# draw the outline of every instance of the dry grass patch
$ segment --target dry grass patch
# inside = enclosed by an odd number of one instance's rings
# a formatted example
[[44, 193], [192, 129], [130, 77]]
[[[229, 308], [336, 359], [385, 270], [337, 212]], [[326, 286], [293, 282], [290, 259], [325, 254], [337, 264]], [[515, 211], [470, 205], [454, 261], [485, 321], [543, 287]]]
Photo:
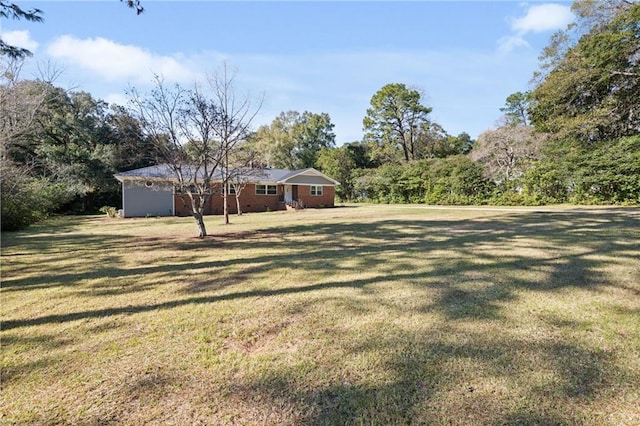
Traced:
[[192, 219], [170, 218], [110, 220], [103, 218], [63, 218], [22, 232], [2, 235], [2, 422], [10, 424], [640, 424], [640, 218], [634, 210], [581, 210], [435, 209], [389, 206], [361, 206], [290, 213], [251, 214], [232, 219], [232, 226], [218, 225], [220, 218], [206, 218], [211, 237], [197, 240]]

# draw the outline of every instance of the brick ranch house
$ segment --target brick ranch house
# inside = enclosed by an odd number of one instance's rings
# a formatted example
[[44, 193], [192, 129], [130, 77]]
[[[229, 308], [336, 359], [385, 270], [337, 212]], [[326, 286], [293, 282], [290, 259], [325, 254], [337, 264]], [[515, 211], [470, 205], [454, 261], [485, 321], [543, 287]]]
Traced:
[[[240, 204], [242, 212], [258, 212], [282, 210], [296, 206], [313, 208], [326, 207], [334, 207], [335, 187], [339, 182], [313, 168], [290, 171], [291, 170], [265, 168], [253, 176], [248, 176], [246, 180], [247, 184], [240, 192]], [[190, 206], [186, 205], [181, 194], [177, 193], [175, 186], [176, 178], [167, 165], [157, 165], [114, 174], [114, 176], [122, 185], [122, 217], [164, 216], [191, 216]], [[218, 177], [214, 194], [205, 207], [205, 214], [210, 215], [223, 214], [222, 182]], [[228, 197], [229, 214], [238, 213], [234, 187]]]

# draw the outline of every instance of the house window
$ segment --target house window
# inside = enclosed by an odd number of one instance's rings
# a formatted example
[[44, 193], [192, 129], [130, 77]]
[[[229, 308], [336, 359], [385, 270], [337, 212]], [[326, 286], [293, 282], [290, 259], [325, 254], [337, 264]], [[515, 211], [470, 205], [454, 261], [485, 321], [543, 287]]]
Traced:
[[316, 186], [312, 185], [310, 188], [311, 195], [314, 196], [322, 196], [323, 194], [323, 187], [321, 186]]
[[276, 185], [256, 185], [256, 190], [255, 190], [257, 195], [277, 195], [277, 189]]
[[[236, 193], [236, 189], [234, 184], [229, 184], [228, 187], [227, 194], [230, 195], [235, 195]], [[223, 194], [224, 185], [220, 185], [220, 194]]]
[[189, 185], [188, 190], [186, 189], [188, 188], [178, 185], [174, 185], [174, 194], [187, 194], [187, 192], [191, 192], [193, 194], [198, 193], [197, 189], [195, 185]]

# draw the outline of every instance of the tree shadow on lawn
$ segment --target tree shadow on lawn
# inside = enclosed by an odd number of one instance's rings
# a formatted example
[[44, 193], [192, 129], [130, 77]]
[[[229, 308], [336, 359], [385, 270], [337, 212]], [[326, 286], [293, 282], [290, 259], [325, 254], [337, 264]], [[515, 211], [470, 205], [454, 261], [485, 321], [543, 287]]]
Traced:
[[[524, 341], [505, 336], [490, 339], [479, 333], [461, 332], [458, 343], [441, 337], [452, 331], [434, 328], [427, 334], [411, 333], [398, 328], [389, 334], [395, 337], [381, 339], [379, 335], [368, 336], [352, 346], [348, 357], [370, 352], [382, 352], [384, 360], [382, 368], [392, 379], [373, 384], [370, 380], [352, 379], [346, 366], [336, 365], [337, 370], [324, 371], [324, 385], [312, 386], [293, 367], [268, 370], [258, 377], [246, 380], [238, 379], [229, 384], [227, 392], [252, 409], [246, 412], [258, 412], [255, 418], [243, 419], [251, 423], [260, 419], [261, 408], [267, 413], [276, 406], [298, 414], [292, 423], [309, 425], [410, 424], [601, 424], [598, 420], [580, 411], [588, 401], [595, 401], [606, 389], [620, 384], [614, 380], [618, 373], [613, 354], [570, 343]], [[545, 371], [548, 377], [537, 378], [534, 371]]]
[[14, 364], [10, 361], [12, 359], [4, 352], [5, 361], [2, 366], [2, 380], [4, 384], [10, 383], [15, 377], [19, 376], [25, 372], [47, 368], [56, 363], [62, 361], [62, 355], [51, 355], [58, 349], [64, 348], [74, 343], [74, 339], [50, 334], [44, 334], [35, 336], [13, 335], [4, 335], [2, 338], [2, 345], [5, 351], [10, 348], [19, 353], [25, 353], [30, 350], [36, 350], [40, 352], [40, 356], [26, 363]]
[[[152, 253], [161, 250], [174, 249], [171, 244], [180, 245], [184, 238], [173, 236], [155, 236], [143, 237], [132, 235], [58, 233], [57, 227], [54, 233], [33, 235], [15, 235], [4, 246], [2, 256], [3, 263], [11, 265], [3, 268], [2, 287], [5, 292], [75, 286], [84, 280], [103, 278], [107, 279], [132, 278], [162, 271], [170, 272], [188, 269], [189, 265], [197, 264], [187, 264], [179, 253], [162, 257], [162, 264], [144, 264], [131, 268], [125, 266], [128, 257], [139, 252]], [[102, 295], [110, 295], [144, 290], [139, 286], [126, 286], [124, 291], [119, 287], [111, 288], [108, 280]], [[43, 263], [34, 264], [31, 258], [35, 256]], [[100, 295], [101, 291], [97, 291], [92, 295]], [[35, 276], [28, 273], [39, 272]]]
[[[158, 274], [156, 281], [161, 285], [163, 278], [183, 280], [183, 294], [214, 293], [200, 297], [187, 297], [155, 304], [126, 306], [3, 322], [4, 329], [33, 324], [40, 324], [109, 315], [131, 314], [186, 305], [255, 297], [265, 297], [343, 287], [361, 289], [382, 282], [408, 282], [414, 285], [440, 289], [440, 299], [427, 308], [440, 310], [452, 319], [500, 317], [497, 302], [510, 300], [517, 289], [549, 291], [567, 287], [594, 288], [612, 283], [599, 271], [603, 261], [591, 256], [614, 258], [620, 261], [634, 259], [640, 249], [640, 238], [631, 239], [628, 232], [640, 226], [639, 218], [626, 214], [589, 216], [577, 213], [542, 213], [538, 214], [493, 216], [487, 219], [443, 221], [421, 220], [384, 220], [367, 223], [320, 223], [309, 225], [294, 225], [239, 234], [219, 235], [209, 240], [187, 238], [164, 240], [160, 236], [138, 239], [127, 236], [75, 235], [31, 240], [39, 250], [48, 244], [79, 245], [87, 250], [87, 258], [96, 259], [105, 245], [112, 247], [113, 254], [89, 270], [78, 272], [50, 272], [37, 277], [19, 278], [3, 277], [3, 291], [18, 291], [37, 287], [72, 286], [86, 279], [101, 278], [115, 279], [126, 278], [132, 282], [145, 275]], [[177, 255], [173, 262], [129, 268], [117, 266], [129, 250], [155, 251], [168, 245], [178, 251], [223, 250], [241, 255], [233, 260], [187, 260]], [[308, 272], [315, 279], [293, 286], [251, 290], [232, 292], [228, 290], [251, 279], [281, 269]], [[240, 269], [230, 276], [181, 278], [183, 273], [200, 269], [219, 269], [223, 272], [230, 264]], [[525, 239], [525, 247], [535, 239], [546, 253], [533, 257], [518, 253], [517, 239]], [[111, 293], [107, 279], [103, 295], [146, 290], [119, 284]], [[365, 274], [371, 270], [378, 275], [368, 278], [340, 280], [340, 273]], [[525, 271], [544, 271], [543, 280], [528, 279]], [[251, 256], [241, 256], [249, 248]], [[417, 264], [425, 263], [422, 270]]]
[[[618, 284], [601, 272], [608, 261], [632, 263], [640, 250], [640, 238], [632, 232], [640, 228], [639, 218], [629, 214], [587, 215], [579, 213], [539, 213], [495, 216], [468, 220], [382, 220], [369, 222], [319, 223], [260, 229], [254, 232], [219, 235], [210, 240], [180, 239], [169, 242], [178, 251], [230, 250], [239, 255], [238, 259], [185, 261], [176, 257], [176, 263], [124, 268], [109, 263], [89, 272], [58, 273], [34, 281], [10, 280], [2, 286], [15, 291], [32, 286], [70, 285], [91, 277], [130, 278], [150, 273], [169, 278], [198, 268], [223, 269], [231, 263], [239, 269], [233, 276], [192, 279], [173, 300], [4, 320], [2, 330], [171, 309], [176, 307], [264, 297], [323, 292], [342, 287], [368, 293], [381, 284], [410, 286], [430, 290], [433, 299], [417, 305], [421, 311], [440, 313], [454, 325], [459, 321], [501, 321], [505, 302], [517, 299], [520, 291], [554, 292], [566, 288], [597, 290]], [[463, 331], [459, 343], [436, 338], [438, 330], [429, 336], [397, 330], [397, 340], [386, 340], [375, 334], [363, 344], [352, 346], [353, 353], [374, 349], [398, 348], [386, 361], [394, 379], [379, 386], [349, 380], [311, 388], [294, 380], [295, 374], [285, 370], [250, 381], [232, 384], [242, 400], [294, 405], [302, 414], [302, 424], [323, 424], [447, 422], [447, 409], [474, 412], [488, 423], [571, 423], [573, 419], [565, 407], [593, 399], [610, 388], [616, 366], [613, 354], [589, 348], [575, 342], [527, 342], [506, 335], [497, 340]], [[309, 272], [313, 280], [264, 289], [233, 290], [251, 279], [285, 269]], [[467, 359], [482, 367], [481, 373], [495, 380], [507, 377], [517, 383], [519, 403], [504, 390], [479, 389], [475, 373], [454, 365]], [[155, 237], [137, 246], [127, 237], [115, 237], [109, 242], [119, 249], [126, 247], [153, 251], [168, 244]], [[537, 382], [527, 377], [528, 365], [548, 371], [551, 377]], [[100, 236], [91, 236], [87, 245], [98, 251]], [[443, 393], [460, 395], [441, 405]], [[534, 256], [518, 249], [528, 247], [539, 251]], [[455, 414], [460, 423], [474, 423], [470, 419]], [[363, 275], [355, 279], [340, 279], [343, 272], [352, 276]], [[632, 297], [638, 288], [625, 288]], [[640, 282], [640, 272], [636, 270], [636, 282]], [[253, 255], [242, 256], [245, 249]]]

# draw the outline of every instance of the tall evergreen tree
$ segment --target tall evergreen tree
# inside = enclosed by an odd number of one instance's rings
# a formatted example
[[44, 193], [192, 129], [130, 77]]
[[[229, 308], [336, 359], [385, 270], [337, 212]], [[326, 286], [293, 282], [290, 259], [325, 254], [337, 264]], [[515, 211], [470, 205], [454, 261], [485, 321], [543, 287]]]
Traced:
[[386, 85], [373, 95], [370, 102], [371, 106], [367, 111], [363, 123], [365, 134], [365, 140], [375, 142], [379, 144], [401, 149], [404, 160], [409, 161], [419, 158], [419, 150], [417, 144], [419, 134], [422, 129], [428, 126], [430, 122], [428, 116], [433, 109], [421, 104], [421, 95], [419, 91], [410, 89], [400, 82]]

